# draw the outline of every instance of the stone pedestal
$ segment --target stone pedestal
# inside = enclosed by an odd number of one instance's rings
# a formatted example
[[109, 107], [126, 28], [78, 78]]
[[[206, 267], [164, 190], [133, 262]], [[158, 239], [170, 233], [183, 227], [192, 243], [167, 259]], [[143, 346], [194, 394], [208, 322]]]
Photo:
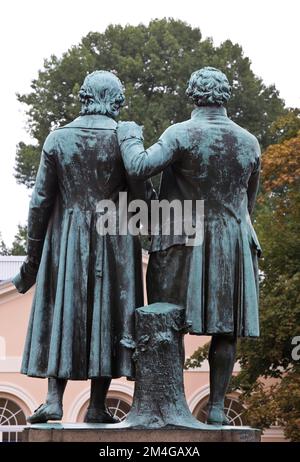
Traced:
[[187, 404], [184, 391], [183, 378], [183, 362], [184, 358], [183, 337], [185, 329], [184, 314], [184, 309], [176, 305], [165, 303], [156, 303], [136, 310], [135, 323], [136, 339], [126, 338], [122, 339], [123, 346], [133, 350], [133, 356], [136, 366], [136, 373], [135, 390], [131, 409], [124, 421], [117, 424], [72, 424], [50, 423], [33, 425], [25, 429], [22, 435], [22, 442], [81, 442], [114, 443], [190, 443], [213, 442], [260, 442], [260, 431], [248, 427], [214, 426], [199, 422], [192, 414]]
[[165, 443], [174, 442], [178, 443], [185, 442], [193, 443], [204, 442], [260, 442], [261, 433], [259, 430], [248, 427], [218, 427], [210, 426], [210, 429], [195, 429], [179, 428], [141, 429], [126, 428], [122, 423], [113, 425], [95, 424], [47, 424], [33, 425], [25, 429], [22, 434], [22, 442], [87, 442], [110, 443]]

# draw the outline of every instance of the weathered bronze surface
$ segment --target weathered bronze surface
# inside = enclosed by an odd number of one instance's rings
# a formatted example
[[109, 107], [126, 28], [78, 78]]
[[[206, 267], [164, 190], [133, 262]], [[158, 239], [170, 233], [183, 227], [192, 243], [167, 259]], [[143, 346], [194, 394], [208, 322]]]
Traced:
[[176, 305], [165, 303], [156, 303], [144, 307], [138, 308], [135, 313], [136, 323], [136, 339], [134, 345], [127, 345], [131, 348], [135, 348], [133, 358], [136, 364], [136, 381], [132, 407], [124, 422], [128, 428], [153, 428], [174, 427], [204, 429], [209, 427], [200, 422], [192, 415], [185, 398], [183, 379], [184, 349], [183, 344], [183, 336], [186, 328], [184, 320], [184, 308]]
[[134, 369], [130, 351], [121, 344], [122, 337], [134, 336], [134, 309], [143, 304], [143, 295], [140, 242], [138, 236], [126, 235], [99, 235], [97, 231], [97, 203], [103, 199], [111, 199], [118, 208], [119, 192], [126, 192], [133, 197], [139, 197], [146, 200], [152, 196], [151, 184], [128, 179], [123, 165], [116, 134], [116, 118], [124, 101], [123, 88], [118, 78], [109, 72], [97, 71], [86, 78], [79, 94], [82, 104], [81, 115], [69, 124], [51, 132], [44, 144], [38, 173], [30, 204], [28, 223], [28, 257], [14, 281], [18, 290], [23, 294], [36, 282], [36, 287], [23, 358], [22, 373], [35, 377], [49, 377], [49, 388], [46, 404], [39, 408], [30, 422], [43, 422], [49, 419], [60, 419], [62, 415], [62, 398], [67, 379], [78, 380], [92, 378], [92, 392], [88, 420], [94, 422], [113, 421], [106, 413], [104, 402], [111, 378], [123, 376], [134, 378]]
[[126, 170], [131, 178], [149, 178], [163, 170], [159, 200], [204, 200], [204, 239], [200, 246], [187, 246], [186, 234], [165, 236], [161, 234], [153, 237], [147, 276], [148, 303], [163, 302], [174, 303], [185, 307], [187, 328], [191, 334], [213, 335], [209, 358], [211, 369], [211, 387], [209, 423], [227, 423], [223, 410], [224, 398], [234, 363], [237, 336], [254, 337], [259, 336], [258, 303], [258, 276], [257, 259], [261, 251], [250, 217], [253, 209], [258, 188], [260, 159], [260, 149], [257, 139], [247, 131], [230, 120], [223, 106], [230, 97], [231, 89], [225, 74], [213, 68], [206, 68], [192, 73], [186, 93], [193, 99], [195, 106], [191, 119], [171, 126], [163, 133], [158, 142], [146, 150], [143, 145], [142, 128], [133, 122], [119, 122], [118, 127], [118, 137]]
[[[18, 290], [24, 293], [37, 281], [21, 371], [29, 376], [49, 378], [47, 401], [28, 419], [33, 424], [62, 418], [62, 400], [67, 380], [92, 379], [90, 404], [85, 422], [114, 423], [105, 406], [105, 398], [112, 378], [123, 376], [135, 378], [134, 358], [137, 365], [137, 379], [133, 407], [124, 425], [133, 428], [157, 428], [172, 426], [207, 428], [191, 415], [184, 397], [182, 374], [183, 361], [182, 338], [183, 329], [191, 334], [213, 336], [209, 353], [210, 373], [210, 394], [208, 423], [221, 426], [228, 423], [224, 413], [224, 398], [234, 366], [237, 336], [254, 337], [259, 335], [258, 310], [258, 271], [257, 260], [261, 251], [250, 217], [254, 206], [259, 180], [260, 150], [256, 138], [230, 120], [224, 107], [230, 96], [231, 89], [225, 74], [213, 68], [205, 68], [192, 74], [187, 91], [196, 106], [190, 120], [170, 126], [155, 144], [145, 151], [141, 127], [132, 122], [116, 123], [114, 119], [124, 102], [123, 88], [119, 80], [110, 72], [98, 71], [86, 77], [80, 92], [82, 106], [81, 115], [71, 123], [52, 132], [46, 140], [30, 206], [28, 225], [28, 257], [14, 281]], [[169, 201], [204, 201], [203, 241], [193, 246], [189, 245], [189, 237], [186, 233], [165, 235], [161, 232], [152, 238], [147, 279], [149, 308], [143, 306], [136, 314], [136, 330], [134, 325], [136, 308], [143, 305], [140, 244], [137, 236], [119, 233], [102, 235], [97, 232], [97, 203], [104, 199], [111, 200], [119, 208], [119, 192], [129, 192], [129, 198], [149, 199], [155, 198], [149, 178], [163, 170], [159, 198]]]

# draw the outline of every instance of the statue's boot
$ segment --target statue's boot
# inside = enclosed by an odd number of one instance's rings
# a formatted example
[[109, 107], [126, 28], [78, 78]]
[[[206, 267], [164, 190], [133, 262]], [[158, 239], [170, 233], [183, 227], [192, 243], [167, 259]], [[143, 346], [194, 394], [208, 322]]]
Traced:
[[100, 410], [96, 408], [91, 408], [89, 407], [85, 416], [84, 421], [86, 423], [108, 423], [110, 424], [119, 423], [119, 420], [114, 418], [107, 409], [105, 410]]
[[226, 416], [224, 412], [223, 406], [213, 405], [209, 405], [208, 407], [208, 411], [207, 424], [214, 425], [230, 425], [230, 423]]
[[40, 423], [45, 423], [49, 420], [61, 420], [63, 415], [62, 407], [57, 403], [48, 403], [46, 402], [38, 407], [32, 415], [27, 418], [27, 422], [31, 424]]

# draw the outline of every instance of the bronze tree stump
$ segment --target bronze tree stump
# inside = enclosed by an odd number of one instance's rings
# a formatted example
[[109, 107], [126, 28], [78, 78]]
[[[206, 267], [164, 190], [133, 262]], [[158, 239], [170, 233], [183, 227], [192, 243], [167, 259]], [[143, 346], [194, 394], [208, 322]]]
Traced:
[[185, 328], [184, 321], [184, 309], [176, 305], [165, 303], [157, 303], [136, 309], [136, 342], [124, 342], [127, 346], [135, 349], [133, 356], [136, 366], [136, 378], [134, 395], [132, 407], [124, 422], [125, 426], [145, 428], [177, 427], [200, 428], [207, 428], [208, 426], [200, 423], [191, 413], [187, 404], [184, 391], [183, 376], [184, 351], [183, 342], [183, 336]]

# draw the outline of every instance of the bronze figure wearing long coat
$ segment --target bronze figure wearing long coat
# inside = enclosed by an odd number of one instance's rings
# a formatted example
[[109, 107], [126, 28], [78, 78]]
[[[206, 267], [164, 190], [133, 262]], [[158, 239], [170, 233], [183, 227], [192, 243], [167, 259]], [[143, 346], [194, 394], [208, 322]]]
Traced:
[[[28, 227], [28, 255], [40, 262], [22, 366], [22, 372], [30, 376], [72, 379], [84, 379], [96, 377], [134, 377], [130, 350], [122, 346], [121, 341], [124, 336], [134, 336], [134, 308], [143, 305], [143, 295], [140, 242], [137, 236], [99, 235], [97, 231], [97, 203], [103, 199], [111, 199], [118, 207], [118, 193], [129, 191], [129, 185], [123, 165], [116, 134], [116, 122], [106, 115], [83, 115], [67, 125], [52, 132], [48, 137], [43, 148], [40, 165], [30, 204]], [[27, 262], [14, 280], [19, 291], [24, 292], [34, 283], [35, 275], [31, 276], [30, 268]], [[134, 191], [144, 195], [144, 184], [140, 182], [131, 182]]]
[[189, 332], [193, 334], [232, 334], [240, 336], [259, 336], [258, 303], [258, 277], [257, 258], [261, 251], [250, 217], [255, 201], [258, 186], [260, 157], [260, 147], [255, 137], [229, 119], [225, 108], [217, 104], [197, 107], [193, 112], [190, 120], [170, 126], [155, 144], [145, 151], [141, 127], [132, 122], [119, 122], [118, 135], [125, 167], [131, 178], [147, 179], [163, 170], [159, 199], [176, 200], [204, 200], [204, 240], [199, 246], [186, 247], [186, 234], [153, 236], [147, 278], [148, 302], [152, 303], [165, 301], [186, 307], [186, 320]]

